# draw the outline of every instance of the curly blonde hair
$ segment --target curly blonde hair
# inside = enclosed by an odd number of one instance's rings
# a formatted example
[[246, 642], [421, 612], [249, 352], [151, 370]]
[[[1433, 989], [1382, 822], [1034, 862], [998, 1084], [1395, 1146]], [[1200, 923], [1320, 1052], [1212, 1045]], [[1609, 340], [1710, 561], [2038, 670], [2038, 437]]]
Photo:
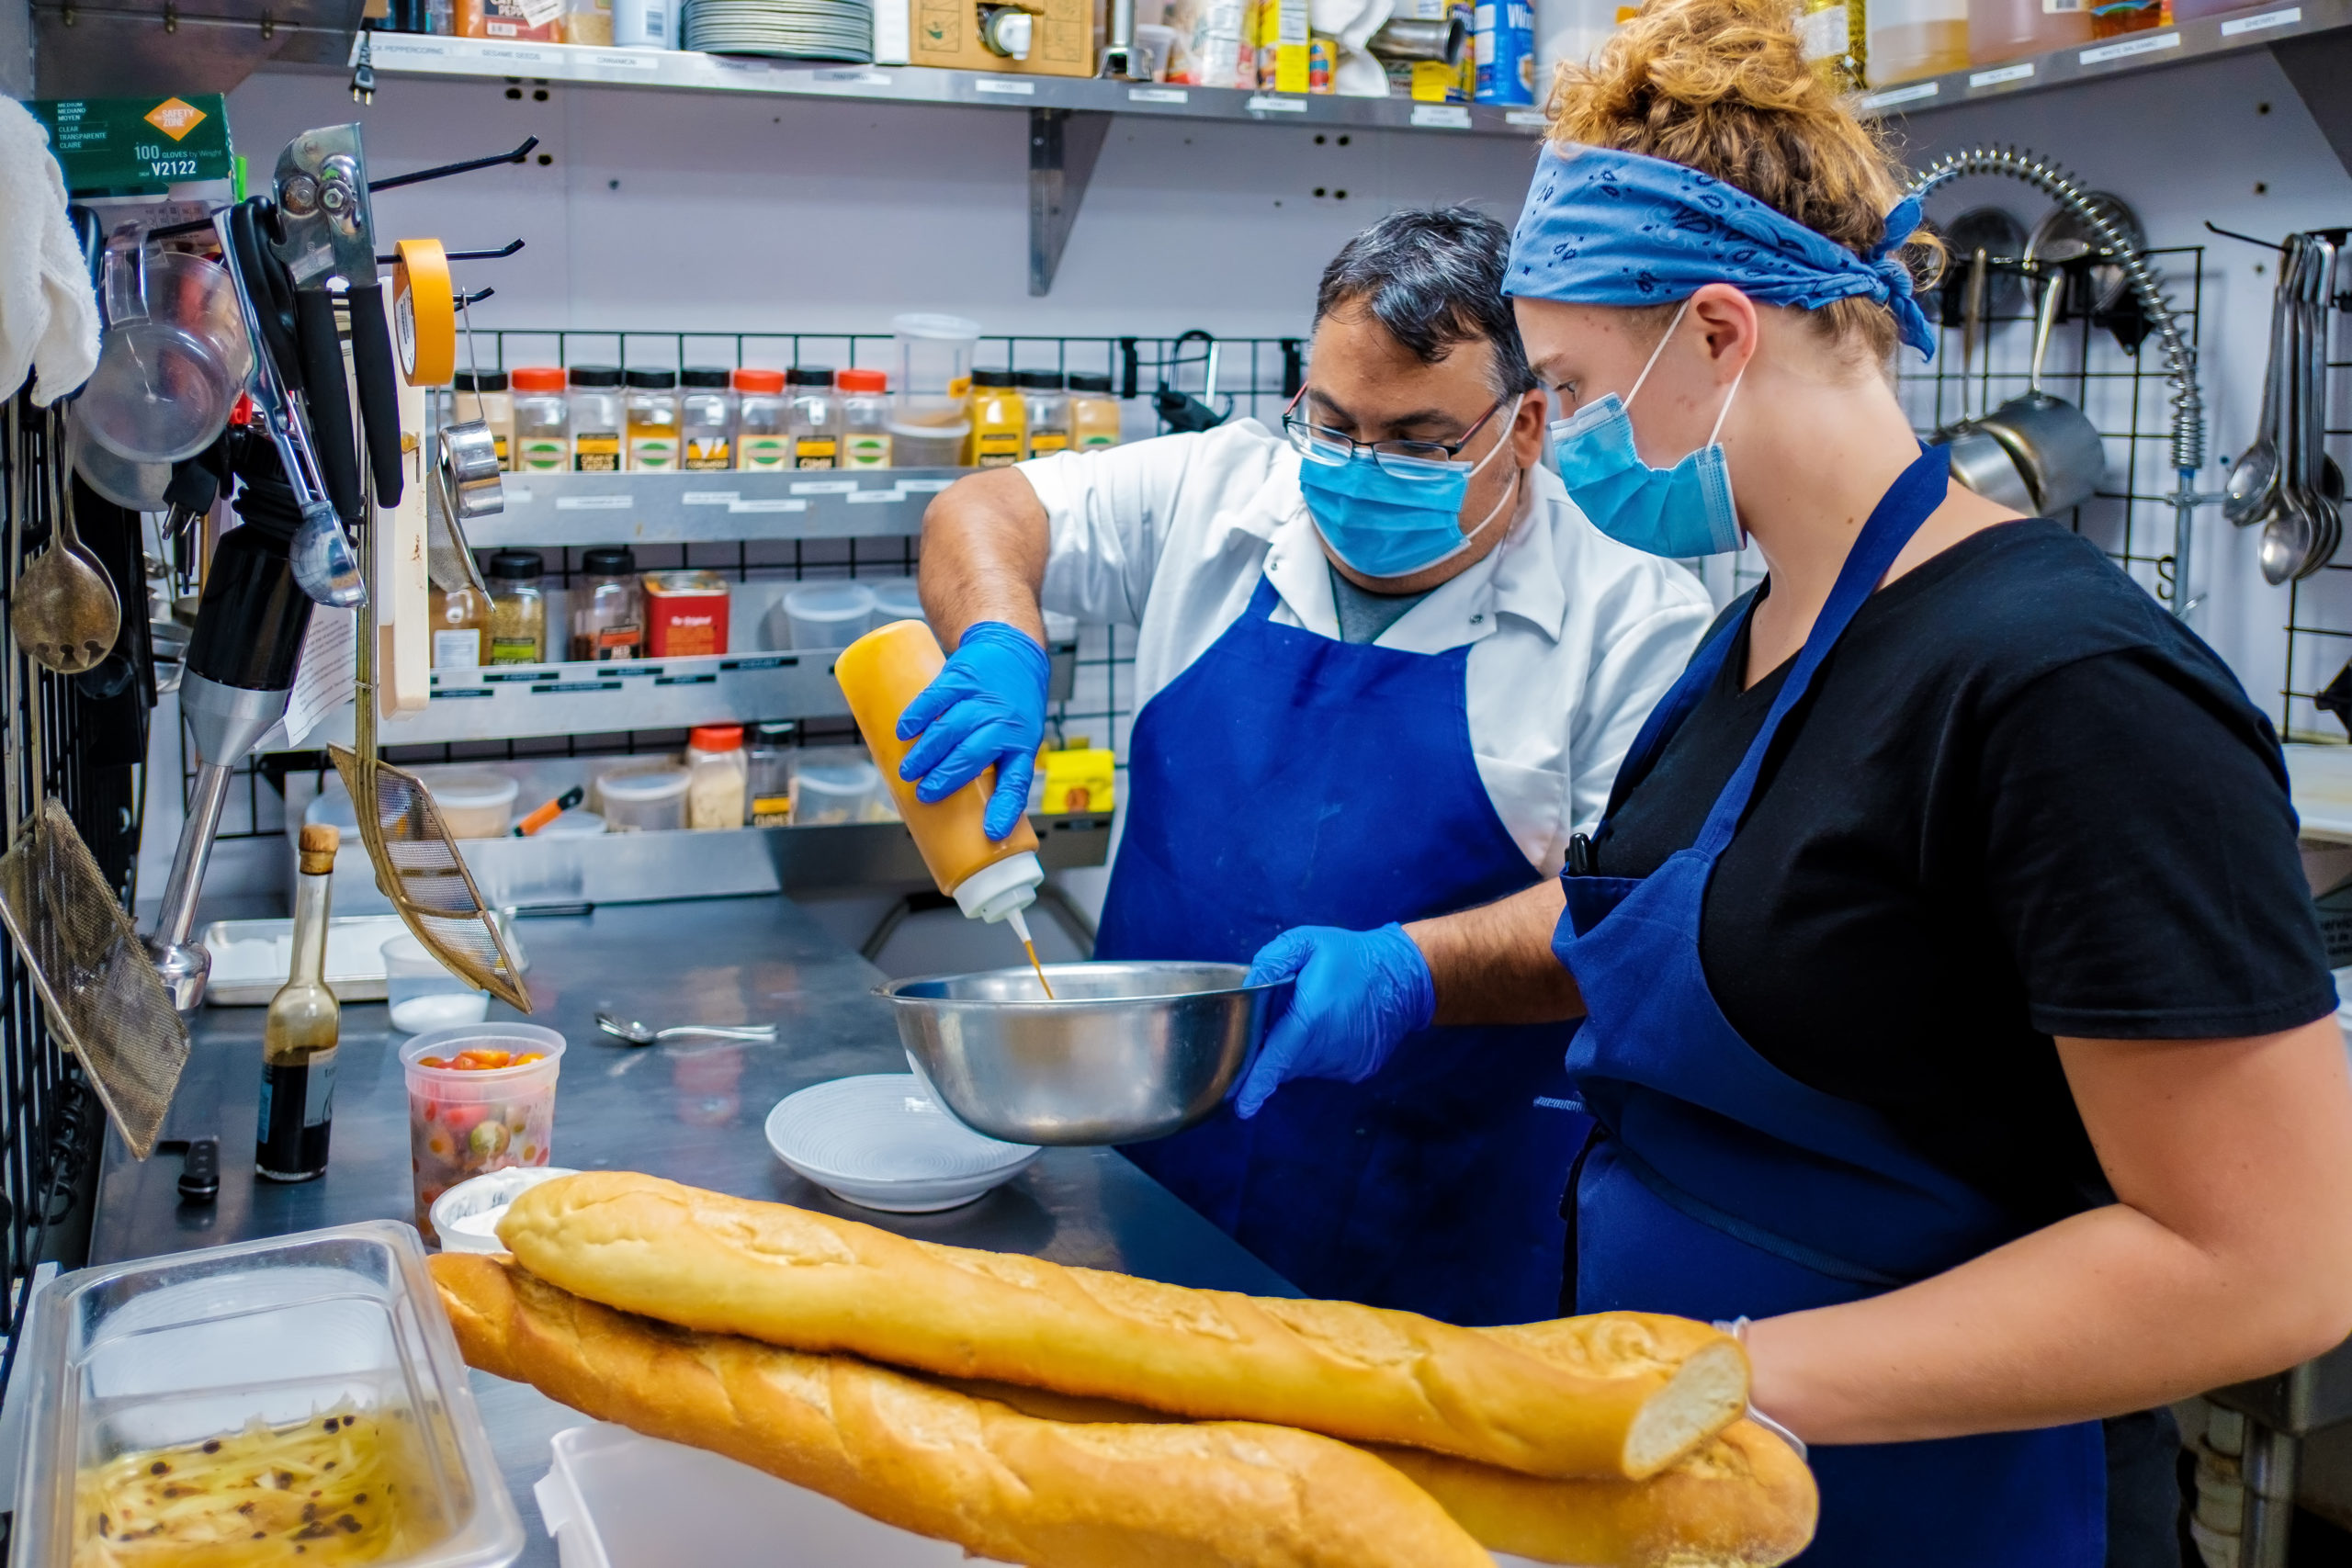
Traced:
[[[1862, 122], [1804, 58], [1797, 34], [1797, 0], [1648, 0], [1609, 40], [1590, 64], [1562, 63], [1547, 106], [1552, 141], [1647, 154], [1690, 167], [1734, 186], [1860, 255], [1882, 241], [1886, 218], [1908, 185], [1886, 137]], [[1827, 339], [1888, 363], [1898, 343], [1893, 312], [1878, 302], [1850, 298], [1808, 313]], [[1908, 237], [1903, 254], [1917, 279], [1930, 281], [1940, 267], [1942, 246], [1924, 231]]]

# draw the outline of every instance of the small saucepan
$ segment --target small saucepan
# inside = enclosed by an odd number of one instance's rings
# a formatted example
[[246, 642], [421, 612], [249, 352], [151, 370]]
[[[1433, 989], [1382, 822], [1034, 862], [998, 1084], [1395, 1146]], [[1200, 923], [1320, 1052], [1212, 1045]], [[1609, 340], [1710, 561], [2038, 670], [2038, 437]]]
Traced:
[[2064, 274], [2053, 273], [2046, 287], [2037, 321], [2028, 392], [2005, 403], [1974, 424], [1975, 431], [1991, 435], [2007, 450], [2032, 499], [2032, 512], [2044, 516], [2057, 515], [2090, 498], [2105, 473], [2105, 452], [2098, 429], [2079, 408], [2041, 389], [2041, 380], [2048, 345], [2064, 293]]

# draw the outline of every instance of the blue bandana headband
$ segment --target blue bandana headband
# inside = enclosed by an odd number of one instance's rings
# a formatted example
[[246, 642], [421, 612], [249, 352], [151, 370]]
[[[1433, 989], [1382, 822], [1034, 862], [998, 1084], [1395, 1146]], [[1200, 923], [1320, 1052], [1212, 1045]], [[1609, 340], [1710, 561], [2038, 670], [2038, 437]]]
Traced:
[[1920, 225], [1921, 202], [1906, 196], [1887, 217], [1884, 236], [1861, 257], [1727, 183], [1671, 161], [1604, 148], [1546, 145], [1514, 235], [1503, 292], [1509, 296], [1611, 307], [1677, 303], [1710, 282], [1730, 283], [1761, 304], [1812, 310], [1846, 298], [1866, 297], [1892, 310], [1901, 341], [1932, 358], [1935, 336], [1916, 299], [1910, 273], [1893, 252]]

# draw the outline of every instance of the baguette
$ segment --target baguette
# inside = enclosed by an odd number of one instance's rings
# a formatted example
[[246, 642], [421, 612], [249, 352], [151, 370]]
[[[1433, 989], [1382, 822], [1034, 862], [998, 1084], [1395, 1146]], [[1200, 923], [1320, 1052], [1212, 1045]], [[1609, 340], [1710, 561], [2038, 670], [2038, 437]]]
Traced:
[[688, 1332], [588, 1303], [534, 1278], [503, 1258], [442, 1253], [429, 1263], [467, 1361], [492, 1374], [531, 1383], [561, 1403], [647, 1434], [714, 1450], [834, 1498], [885, 1523], [955, 1543], [972, 1555], [1042, 1568], [1494, 1568], [1491, 1558], [1425, 1493], [1369, 1454], [1313, 1434], [1244, 1423], [1073, 1426], [1042, 1419], [852, 1358], [810, 1356], [734, 1337]]
[[739, 1334], [808, 1352], [842, 1352], [944, 1376], [985, 1379], [1136, 1404], [1197, 1419], [1259, 1421], [1356, 1440], [1423, 1448], [1536, 1475], [1643, 1478], [1665, 1469], [1741, 1416], [1748, 1390], [1746, 1354], [1733, 1337], [1687, 1319], [1616, 1314], [1566, 1321], [1519, 1338], [1351, 1303], [1279, 1300], [1189, 1289], [1028, 1258], [910, 1241], [877, 1228], [774, 1203], [740, 1200], [628, 1172], [586, 1172], [531, 1188], [504, 1213], [500, 1237], [530, 1272], [590, 1300], [703, 1331]]
[[[1536, 1561], [1590, 1568], [1778, 1568], [1810, 1543], [1817, 1518], [1819, 1496], [1809, 1469], [1793, 1450], [1754, 1422], [1742, 1420], [1673, 1467], [1645, 1481], [1542, 1479], [1411, 1448], [1367, 1447], [1428, 1492], [1484, 1547]], [[1130, 1422], [1173, 1419], [1134, 1406], [978, 1381], [944, 1380], [963, 1393], [996, 1401], [1029, 1416], [1066, 1422]]]

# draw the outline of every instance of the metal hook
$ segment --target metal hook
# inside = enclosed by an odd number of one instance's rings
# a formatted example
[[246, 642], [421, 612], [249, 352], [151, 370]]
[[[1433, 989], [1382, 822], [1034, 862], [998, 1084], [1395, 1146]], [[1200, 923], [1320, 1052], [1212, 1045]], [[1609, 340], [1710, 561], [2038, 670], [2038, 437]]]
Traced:
[[2214, 234], [2261, 247], [2275, 252], [2283, 253], [2284, 245], [2223, 228], [2209, 220], [2204, 220], [2204, 228]]
[[454, 297], [453, 303], [458, 310], [464, 310], [473, 303], [479, 303], [494, 296], [494, 288], [486, 287], [471, 294], [460, 294]]
[[[445, 252], [445, 259], [451, 262], [503, 259], [517, 253], [525, 247], [526, 241], [519, 238], [498, 249], [466, 252]], [[392, 255], [378, 255], [378, 265], [393, 265], [398, 258]]]
[[504, 164], [522, 163], [538, 144], [540, 139], [532, 135], [511, 152], [467, 161], [370, 181], [368, 188], [371, 194]]

